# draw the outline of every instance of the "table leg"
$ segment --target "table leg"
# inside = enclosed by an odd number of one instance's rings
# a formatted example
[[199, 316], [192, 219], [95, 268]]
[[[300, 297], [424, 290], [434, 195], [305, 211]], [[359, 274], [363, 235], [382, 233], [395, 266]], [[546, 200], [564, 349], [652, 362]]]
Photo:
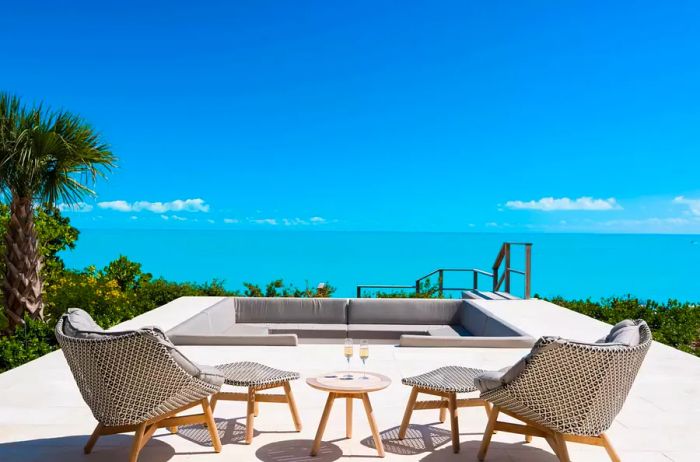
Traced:
[[352, 414], [353, 410], [353, 397], [347, 397], [346, 400], [346, 438], [352, 438], [352, 420], [353, 418]]
[[372, 434], [379, 457], [384, 457], [385, 455], [383, 446], [375, 419], [374, 420], [373, 410], [367, 393], [362, 393], [361, 396], [367, 416]]
[[316, 456], [320, 448], [321, 442], [327, 423], [335, 398], [336, 394], [331, 391], [328, 396], [322, 415], [316, 435], [315, 439], [312, 446], [311, 452], [311, 456]]

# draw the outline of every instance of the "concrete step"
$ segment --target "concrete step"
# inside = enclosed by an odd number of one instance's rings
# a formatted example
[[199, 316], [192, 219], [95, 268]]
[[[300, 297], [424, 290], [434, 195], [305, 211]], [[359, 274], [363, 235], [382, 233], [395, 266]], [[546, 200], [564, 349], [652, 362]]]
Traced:
[[462, 298], [477, 300], [519, 300], [520, 298], [509, 293], [499, 291], [499, 292], [484, 291], [472, 289], [462, 292]]

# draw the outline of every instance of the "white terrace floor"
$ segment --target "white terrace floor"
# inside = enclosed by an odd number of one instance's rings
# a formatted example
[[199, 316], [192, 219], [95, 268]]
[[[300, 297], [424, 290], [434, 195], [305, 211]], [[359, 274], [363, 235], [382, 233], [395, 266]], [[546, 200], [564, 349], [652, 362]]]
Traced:
[[[256, 461], [273, 462], [377, 460], [367, 423], [361, 406], [355, 406], [353, 440], [344, 439], [344, 405], [338, 403], [331, 416], [320, 455], [314, 459], [307, 455], [327, 396], [299, 381], [292, 383], [305, 429], [295, 434], [286, 405], [263, 403], [256, 421], [254, 443], [248, 447], [242, 443], [245, 421], [244, 403], [221, 402], [215, 412], [223, 445], [222, 454], [214, 454], [201, 427], [182, 427], [179, 435], [167, 434], [163, 429], [144, 449], [139, 460], [146, 462], [185, 461]], [[0, 376], [0, 461], [127, 461], [131, 437], [120, 435], [101, 438], [91, 456], [84, 456], [81, 449], [96, 422], [84, 404], [60, 350]], [[655, 343], [649, 353], [625, 406], [608, 434], [625, 462], [659, 461], [700, 462], [700, 359]], [[390, 376], [394, 383], [387, 389], [370, 395], [387, 454], [386, 459], [392, 461], [474, 461], [487, 417], [481, 408], [460, 409], [461, 454], [452, 454], [448, 424], [437, 424], [437, 411], [415, 411], [407, 440], [397, 441], [397, 432], [409, 391], [399, 380], [405, 377], [447, 364], [467, 365], [483, 368], [501, 368], [514, 362], [526, 352], [520, 349], [458, 349], [400, 348], [389, 345], [372, 345], [368, 368]], [[196, 361], [212, 364], [242, 360], [258, 361], [275, 367], [296, 370], [304, 377], [345, 367], [340, 345], [301, 345], [297, 347], [183, 347], [184, 351]], [[533, 335], [553, 334], [583, 340], [600, 338], [610, 326], [540, 300], [524, 301], [483, 301], [485, 307]], [[536, 438], [531, 444], [524, 444], [520, 436], [498, 433], [494, 436], [487, 461], [556, 461], [545, 441]], [[183, 298], [119, 326], [123, 328], [155, 324], [167, 329], [215, 302], [217, 298]], [[600, 448], [569, 444], [573, 461], [608, 461], [605, 452]]]

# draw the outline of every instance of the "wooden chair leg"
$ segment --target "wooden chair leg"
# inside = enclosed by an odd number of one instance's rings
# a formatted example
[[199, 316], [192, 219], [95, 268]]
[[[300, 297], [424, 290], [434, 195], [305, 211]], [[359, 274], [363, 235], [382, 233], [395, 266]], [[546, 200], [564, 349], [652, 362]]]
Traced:
[[527, 443], [531, 443], [532, 441], [532, 435], [525, 435], [525, 442]]
[[601, 434], [600, 437], [602, 441], [604, 447], [606, 451], [612, 462], [621, 462], [619, 457], [615, 450], [606, 434]]
[[487, 417], [487, 419], [489, 418], [491, 414], [492, 406], [488, 401], [484, 401], [484, 409], [486, 413]]
[[178, 427], [176, 426], [171, 426], [173, 427], [168, 427], [168, 430], [172, 433], [177, 433], [178, 431]]
[[146, 428], [146, 422], [139, 424], [136, 428], [133, 442], [132, 443], [132, 448], [130, 453], [129, 462], [137, 462], [139, 454], [141, 450], [145, 432]]
[[254, 417], [258, 417], [259, 415], [259, 405], [258, 401], [255, 401], [254, 404]]
[[560, 455], [560, 449], [558, 443], [551, 434], [550, 436], [546, 436], [545, 439], [554, 452], [557, 459], [561, 460]]
[[143, 437], [140, 444], [140, 449], [144, 449], [143, 448], [152, 437], [159, 427], [156, 423], [152, 423], [152, 424], [146, 426]]
[[84, 448], [84, 454], [90, 454], [95, 444], [100, 436], [104, 427], [102, 424], [98, 423], [98, 424], [94, 430]]
[[299, 432], [302, 430], [302, 425], [297, 408], [290, 384], [286, 381], [283, 386], [285, 392], [292, 417], [296, 431]]
[[[439, 417], [439, 419], [440, 423], [444, 423], [446, 419], [447, 411], [447, 406], [445, 406], [440, 408]], [[445, 403], [442, 403], [446, 405], [448, 404], [444, 398], [441, 400]]]
[[405, 436], [415, 404], [418, 394], [418, 390], [414, 387], [411, 391], [406, 407], [404, 415], [399, 431], [398, 438], [402, 441], [405, 437]]
[[457, 411], [457, 402], [456, 393], [450, 393], [448, 400], [448, 409], [449, 413], [451, 430], [452, 438], [452, 445], [454, 454], [460, 452], [460, 444], [459, 427]]
[[212, 411], [213, 412], [214, 412], [216, 405], [218, 401], [218, 397], [217, 394], [215, 394], [211, 397], [210, 402], [210, 407]]
[[206, 398], [201, 401], [201, 403], [205, 416], [207, 427], [209, 431], [213, 447], [216, 453], [220, 453], [222, 448], [222, 447], [216, 424], [213, 415], [213, 413], [208, 400]]
[[482, 442], [477, 456], [479, 461], [484, 461], [494, 430], [500, 410], [498, 406], [493, 406], [491, 410], [488, 422], [485, 430], [484, 431]]
[[245, 436], [245, 440], [246, 444], [251, 444], [253, 439], [254, 427], [255, 405], [255, 390], [253, 387], [249, 387], [248, 391], [247, 404], [246, 432]]
[[346, 438], [352, 438], [352, 425], [353, 415], [352, 417], [353, 409], [353, 399], [355, 399], [351, 397], [347, 397], [346, 400]]
[[558, 433], [554, 433], [553, 438], [557, 446], [558, 450], [558, 455], [560, 462], [571, 462], [565, 440], [562, 434]]

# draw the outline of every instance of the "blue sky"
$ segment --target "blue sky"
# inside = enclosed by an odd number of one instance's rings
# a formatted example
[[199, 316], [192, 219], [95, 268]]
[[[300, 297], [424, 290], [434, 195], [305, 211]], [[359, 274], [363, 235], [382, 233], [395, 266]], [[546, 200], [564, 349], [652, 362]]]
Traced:
[[659, 232], [700, 233], [700, 59], [700, 5], [696, 2], [529, 2], [386, 2], [378, 1], [248, 2], [98, 2], [11, 2], [3, 6], [3, 58], [0, 62], [0, 89], [79, 113], [101, 131], [119, 158], [119, 168], [95, 186], [99, 197], [87, 201], [80, 211], [67, 211], [78, 227], [394, 230], [425, 231]]

